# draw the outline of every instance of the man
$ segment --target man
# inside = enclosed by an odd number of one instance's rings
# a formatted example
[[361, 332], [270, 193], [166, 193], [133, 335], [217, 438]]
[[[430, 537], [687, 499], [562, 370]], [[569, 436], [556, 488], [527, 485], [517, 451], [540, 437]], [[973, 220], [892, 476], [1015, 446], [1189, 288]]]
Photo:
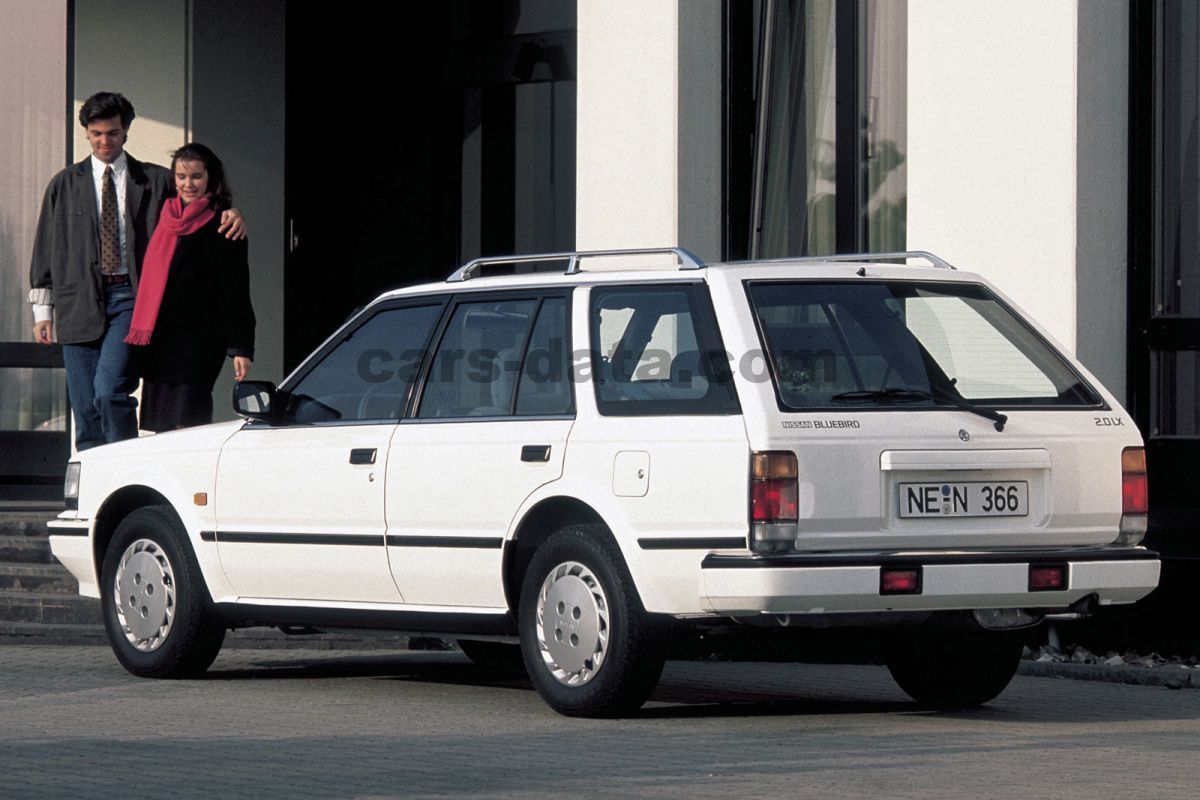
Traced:
[[[123, 341], [129, 329], [142, 261], [165, 199], [174, 193], [173, 178], [165, 167], [136, 160], [123, 150], [135, 114], [131, 103], [119, 93], [100, 92], [85, 100], [78, 115], [93, 153], [89, 158], [58, 173], [47, 187], [39, 218], [32, 258], [30, 302], [33, 306], [35, 341], [52, 345], [55, 321], [66, 368], [69, 398], [75, 414], [77, 450], [137, 436], [136, 400], [129, 396], [138, 383], [131, 366], [130, 347]], [[239, 239], [245, 236], [241, 215], [235, 209], [224, 213], [220, 230], [230, 238]]]

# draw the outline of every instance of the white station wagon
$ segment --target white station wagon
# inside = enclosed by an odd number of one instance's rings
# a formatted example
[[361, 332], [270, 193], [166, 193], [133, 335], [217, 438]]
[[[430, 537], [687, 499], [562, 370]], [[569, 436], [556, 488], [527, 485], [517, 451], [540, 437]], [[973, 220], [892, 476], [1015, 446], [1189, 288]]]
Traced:
[[943, 709], [979, 704], [1000, 694], [1016, 670], [1026, 629], [1044, 619], [1078, 618], [1103, 605], [1133, 603], [1157, 586], [1159, 558], [1139, 545], [1147, 522], [1145, 461], [1138, 430], [1111, 394], [987, 281], [922, 252], [706, 265], [681, 249], [556, 254], [472, 261], [443, 282], [389, 292], [352, 317], [279, 386], [248, 381], [235, 388], [234, 407], [244, 419], [119, 443], [80, 453], [68, 466], [68, 510], [52, 523], [52, 551], [79, 580], [81, 594], [99, 598], [117, 660], [137, 676], [172, 677], [200, 674], [214, 661], [227, 628], [276, 625], [289, 632], [371, 628], [450, 638], [479, 664], [522, 665], [545, 702], [566, 715], [608, 716], [631, 712], [651, 695], [666, 658], [712, 652], [799, 658], [820, 642], [820, 657], [884, 662], [905, 692], [922, 704]]

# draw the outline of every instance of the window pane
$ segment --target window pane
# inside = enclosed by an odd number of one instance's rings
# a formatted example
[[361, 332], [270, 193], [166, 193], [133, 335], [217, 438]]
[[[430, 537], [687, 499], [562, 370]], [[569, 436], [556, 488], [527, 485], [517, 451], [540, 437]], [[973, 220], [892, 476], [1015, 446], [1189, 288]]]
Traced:
[[1153, 315], [1200, 317], [1200, 55], [1195, 44], [1200, 40], [1200, 8], [1193, 2], [1167, 2], [1163, 4], [1164, 28], [1163, 54], [1166, 91], [1163, 96], [1162, 193], [1163, 204], [1158, 238], [1162, 252], [1158, 254]]
[[1198, 400], [1200, 388], [1200, 352], [1194, 351], [1153, 352], [1152, 363], [1152, 385], [1154, 392], [1150, 436], [1200, 436], [1200, 404]]
[[419, 369], [430, 332], [440, 313], [441, 305], [382, 310], [359, 326], [291, 389], [292, 403], [287, 415], [299, 423], [334, 420], [386, 420], [399, 418]]
[[868, 251], [873, 252], [906, 251], [906, 172], [905, 157], [907, 147], [907, 0], [865, 3], [867, 80], [863, 111], [866, 125], [867, 211]]
[[772, 6], [770, 59], [764, 68], [764, 94], [769, 111], [767, 128], [763, 136], [763, 170], [760, 187], [761, 218], [752, 255], [759, 258], [832, 253], [836, 250], [835, 205], [836, 158], [835, 7], [833, 0], [781, 0]]
[[58, 368], [0, 368], [0, 430], [19, 431], [68, 431], [70, 426], [66, 387], [65, 370]]
[[521, 358], [538, 300], [524, 300], [463, 303], [456, 308], [439, 345], [423, 391], [419, 418], [446, 418], [508, 415], [512, 413], [512, 404]]
[[658, 414], [733, 414], [739, 411], [720, 345], [712, 312], [703, 289], [697, 287], [593, 290], [591, 331], [597, 402], [602, 415]]
[[[767, 347], [781, 402], [789, 408], [844, 407], [846, 403], [873, 405], [936, 405], [939, 400], [962, 400], [993, 404], [1032, 405], [1092, 405], [1099, 400], [1071, 368], [1021, 321], [977, 285], [915, 286], [911, 284], [752, 283], [751, 295]], [[908, 393], [898, 399], [897, 391]]]
[[516, 413], [520, 415], [553, 415], [574, 413], [569, 353], [567, 301], [563, 298], [551, 298], [544, 301], [536, 322], [524, 360], [524, 365], [518, 390]]

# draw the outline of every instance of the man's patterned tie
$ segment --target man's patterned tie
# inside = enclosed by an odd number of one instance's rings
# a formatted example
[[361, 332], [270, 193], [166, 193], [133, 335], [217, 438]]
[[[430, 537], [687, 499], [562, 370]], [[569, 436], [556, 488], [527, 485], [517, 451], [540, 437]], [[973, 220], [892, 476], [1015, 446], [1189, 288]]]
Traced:
[[103, 274], [114, 274], [119, 270], [121, 263], [116, 192], [112, 166], [106, 166], [102, 191], [100, 218], [101, 267]]

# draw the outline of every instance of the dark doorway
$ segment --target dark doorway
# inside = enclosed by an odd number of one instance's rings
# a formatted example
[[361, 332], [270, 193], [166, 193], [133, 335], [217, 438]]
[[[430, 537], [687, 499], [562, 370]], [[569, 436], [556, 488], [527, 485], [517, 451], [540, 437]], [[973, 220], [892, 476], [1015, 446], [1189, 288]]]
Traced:
[[342, 6], [333, 14], [315, 4], [287, 6], [287, 73], [286, 172], [289, 249], [285, 281], [285, 371], [289, 371], [353, 311], [387, 289], [443, 278], [463, 261], [476, 256], [572, 249], [574, 244], [575, 4], [556, 0], [457, 0], [445, 3], [376, 7]]

